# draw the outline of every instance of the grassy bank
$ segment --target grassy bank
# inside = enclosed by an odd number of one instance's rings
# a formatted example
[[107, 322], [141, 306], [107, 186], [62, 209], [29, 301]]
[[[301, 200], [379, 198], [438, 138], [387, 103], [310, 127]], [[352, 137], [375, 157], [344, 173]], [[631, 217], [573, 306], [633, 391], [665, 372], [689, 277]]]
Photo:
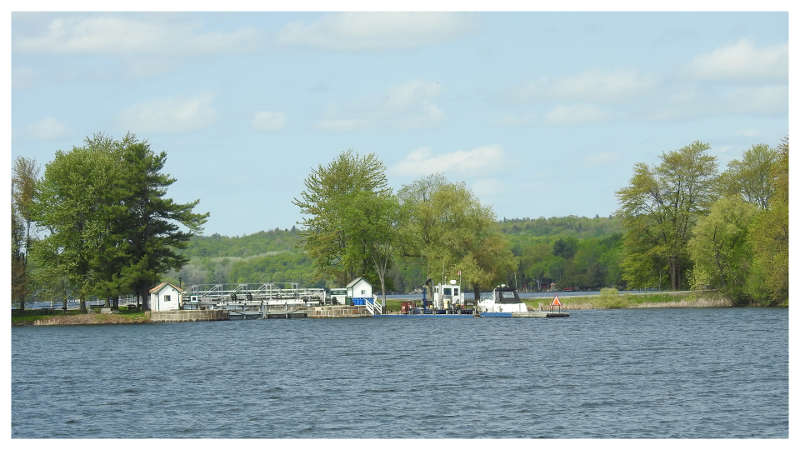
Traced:
[[[711, 291], [642, 294], [620, 293], [614, 289], [602, 289], [600, 295], [580, 297], [566, 297], [560, 298], [561, 303], [568, 309], [574, 310], [589, 309], [616, 309], [682, 307], [688, 308], [695, 307], [729, 307], [733, 304], [726, 298], [717, 292]], [[544, 308], [549, 305], [550, 299], [530, 299], [525, 301], [529, 309], [537, 309], [540, 302]]]
[[30, 311], [14, 311], [11, 318], [12, 322], [12, 326], [18, 326], [33, 325], [38, 321], [61, 325], [96, 324], [144, 323], [149, 321], [149, 315], [143, 312], [129, 311], [122, 311], [111, 314], [90, 313], [82, 314], [78, 310], [65, 311], [67, 312], [57, 310], [51, 313], [44, 313], [41, 311], [32, 310]]

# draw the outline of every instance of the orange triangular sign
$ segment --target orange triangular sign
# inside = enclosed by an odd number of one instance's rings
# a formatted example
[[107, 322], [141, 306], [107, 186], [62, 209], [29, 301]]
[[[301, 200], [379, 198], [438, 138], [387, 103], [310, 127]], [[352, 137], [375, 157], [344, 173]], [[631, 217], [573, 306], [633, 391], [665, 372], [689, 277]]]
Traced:
[[551, 305], [552, 306], [561, 306], [561, 304], [557, 296], [556, 296], [553, 301]]

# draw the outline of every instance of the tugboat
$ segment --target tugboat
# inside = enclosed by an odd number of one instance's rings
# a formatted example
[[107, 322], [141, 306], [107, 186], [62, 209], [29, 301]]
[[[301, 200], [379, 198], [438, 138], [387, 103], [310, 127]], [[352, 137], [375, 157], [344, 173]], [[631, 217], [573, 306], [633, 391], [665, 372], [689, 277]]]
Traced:
[[[448, 317], [471, 317], [474, 312], [474, 308], [465, 300], [463, 291], [456, 280], [449, 280], [449, 284], [443, 283], [432, 286], [432, 280], [428, 279], [423, 286], [422, 294], [423, 294], [421, 307], [412, 306], [409, 304], [403, 308], [406, 314], [413, 315], [421, 314]], [[432, 299], [429, 300], [427, 293], [430, 289]]]

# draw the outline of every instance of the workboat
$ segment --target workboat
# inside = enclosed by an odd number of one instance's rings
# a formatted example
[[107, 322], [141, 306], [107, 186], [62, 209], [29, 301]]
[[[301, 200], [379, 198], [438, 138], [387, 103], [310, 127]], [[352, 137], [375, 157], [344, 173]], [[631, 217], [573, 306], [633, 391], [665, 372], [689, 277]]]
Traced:
[[[529, 311], [526, 304], [520, 299], [517, 289], [503, 284], [495, 287], [490, 298], [481, 299], [477, 302], [466, 300], [459, 284], [454, 280], [450, 280], [449, 285], [444, 283], [432, 286], [429, 279], [425, 285], [427, 289], [423, 290], [422, 307], [417, 306], [415, 302], [404, 302], [401, 308], [401, 314], [382, 315], [385, 317], [440, 317], [453, 318], [478, 317], [538, 317], [545, 318], [570, 316], [565, 312]], [[426, 293], [428, 288], [432, 293], [432, 300], [428, 300]]]
[[[465, 300], [463, 291], [456, 280], [449, 280], [449, 283], [442, 283], [432, 286], [432, 282], [429, 278], [423, 286], [422, 295], [422, 301], [420, 306], [415, 302], [404, 302], [401, 307], [401, 314], [413, 316], [418, 315], [429, 315], [439, 317], [471, 317], [474, 312], [473, 302]], [[433, 293], [428, 298], [428, 292]]]

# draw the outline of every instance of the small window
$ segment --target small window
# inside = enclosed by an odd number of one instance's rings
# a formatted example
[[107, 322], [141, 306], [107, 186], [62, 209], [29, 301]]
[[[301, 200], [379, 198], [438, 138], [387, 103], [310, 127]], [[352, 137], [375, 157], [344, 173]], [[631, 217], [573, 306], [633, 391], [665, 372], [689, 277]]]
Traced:
[[451, 288], [443, 288], [443, 294], [448, 296], [452, 295], [452, 291]]
[[169, 295], [165, 295], [164, 297], [164, 301], [167, 302], [169, 302], [171, 300], [171, 296]]
[[459, 295], [459, 290], [458, 288], [454, 288], [454, 295], [457, 296]]
[[361, 295], [365, 295], [366, 294], [366, 290], [362, 289], [361, 291]]

